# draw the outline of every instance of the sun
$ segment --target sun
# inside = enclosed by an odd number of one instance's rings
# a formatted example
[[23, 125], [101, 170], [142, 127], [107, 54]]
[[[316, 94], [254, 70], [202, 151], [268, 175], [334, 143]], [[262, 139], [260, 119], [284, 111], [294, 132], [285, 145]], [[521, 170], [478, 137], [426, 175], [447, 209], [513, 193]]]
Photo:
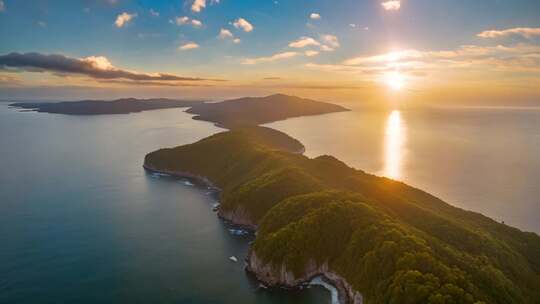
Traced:
[[402, 89], [405, 85], [405, 77], [400, 73], [396, 71], [395, 72], [391, 72], [386, 74], [384, 77], [384, 82], [393, 90], [398, 90]]

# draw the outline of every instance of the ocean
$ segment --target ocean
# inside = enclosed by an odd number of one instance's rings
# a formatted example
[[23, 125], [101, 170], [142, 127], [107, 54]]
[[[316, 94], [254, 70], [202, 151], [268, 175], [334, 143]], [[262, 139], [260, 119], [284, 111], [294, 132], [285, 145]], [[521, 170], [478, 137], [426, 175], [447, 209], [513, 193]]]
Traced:
[[[144, 155], [156, 149], [190, 143], [222, 130], [209, 123], [192, 120], [190, 115], [178, 109], [157, 110], [126, 115], [74, 116], [17, 111], [0, 102], [0, 274], [0, 303], [104, 303], [119, 302], [142, 303], [330, 303], [330, 292], [321, 287], [293, 291], [264, 289], [244, 272], [243, 261], [253, 236], [235, 233], [211, 211], [217, 199], [205, 189], [195, 187], [184, 181], [146, 173], [142, 167]], [[540, 109], [465, 108], [434, 108], [421, 110], [400, 110], [382, 111], [364, 110], [290, 119], [268, 125], [299, 139], [306, 147], [306, 156], [330, 154], [359, 169], [401, 180], [427, 191], [458, 207], [482, 213], [495, 219], [528, 231], [540, 232], [540, 156]], [[238, 262], [230, 261], [231, 256], [238, 257]]]

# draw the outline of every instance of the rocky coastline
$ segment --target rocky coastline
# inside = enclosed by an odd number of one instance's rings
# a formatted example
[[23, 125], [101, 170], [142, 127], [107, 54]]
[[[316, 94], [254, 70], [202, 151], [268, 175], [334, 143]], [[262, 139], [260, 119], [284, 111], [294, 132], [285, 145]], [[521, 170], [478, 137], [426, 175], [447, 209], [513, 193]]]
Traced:
[[[256, 279], [268, 287], [278, 287], [294, 289], [309, 283], [313, 278], [321, 276], [323, 280], [338, 290], [339, 304], [362, 304], [363, 300], [362, 295], [358, 292], [343, 278], [334, 272], [331, 271], [326, 263], [318, 267], [313, 261], [306, 266], [305, 275], [296, 279], [292, 273], [283, 265], [277, 270], [272, 264], [264, 264], [260, 258], [258, 258], [254, 251], [250, 249], [246, 258], [246, 271], [254, 275]], [[207, 188], [217, 192], [222, 190], [213, 184], [208, 178], [187, 172], [177, 171], [159, 170], [145, 163], [142, 168], [151, 173], [165, 174], [172, 177], [189, 179], [193, 184]], [[225, 211], [218, 207], [218, 217], [240, 228], [247, 229], [256, 232], [258, 227], [249, 217], [246, 211], [240, 208], [230, 211]], [[304, 151], [298, 151], [300, 155]]]
[[330, 270], [327, 263], [318, 266], [314, 261], [310, 261], [304, 270], [304, 275], [300, 277], [296, 277], [283, 265], [276, 267], [270, 264], [265, 264], [257, 255], [253, 250], [250, 250], [247, 257], [247, 263], [246, 270], [254, 275], [259, 281], [268, 286], [273, 287], [295, 288], [307, 284], [316, 277], [322, 277], [323, 280], [337, 289], [338, 293], [339, 303], [344, 304], [363, 304], [363, 296], [357, 291], [341, 276]]

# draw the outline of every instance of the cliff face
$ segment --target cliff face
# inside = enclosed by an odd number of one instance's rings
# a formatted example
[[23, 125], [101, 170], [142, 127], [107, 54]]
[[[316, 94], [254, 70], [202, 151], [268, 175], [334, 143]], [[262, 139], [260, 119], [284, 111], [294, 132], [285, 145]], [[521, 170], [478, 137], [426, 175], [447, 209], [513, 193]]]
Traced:
[[236, 225], [242, 226], [253, 230], [257, 230], [257, 226], [255, 222], [251, 218], [246, 210], [240, 207], [230, 210], [223, 210], [223, 208], [219, 208], [218, 215], [219, 217], [231, 222]]
[[269, 286], [281, 286], [293, 288], [310, 281], [315, 277], [321, 276], [326, 281], [333, 285], [338, 291], [340, 303], [347, 304], [363, 304], [363, 296], [357, 291], [341, 276], [330, 270], [327, 263], [318, 266], [314, 261], [310, 261], [306, 266], [301, 277], [297, 277], [283, 265], [276, 267], [270, 264], [264, 263], [253, 250], [249, 251], [247, 265], [247, 270], [256, 276], [257, 279]]

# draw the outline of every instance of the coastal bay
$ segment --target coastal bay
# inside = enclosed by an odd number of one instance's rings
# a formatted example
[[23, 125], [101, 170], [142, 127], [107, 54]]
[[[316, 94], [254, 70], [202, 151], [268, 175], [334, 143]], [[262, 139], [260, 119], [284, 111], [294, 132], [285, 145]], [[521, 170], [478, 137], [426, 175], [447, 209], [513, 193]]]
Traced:
[[[0, 302], [32, 304], [39, 298], [41, 303], [181, 302], [234, 304], [244, 302], [269, 304], [278, 303], [327, 303], [330, 294], [322, 287], [314, 287], [298, 291], [266, 290], [255, 280], [245, 275], [243, 264], [252, 235], [236, 235], [229, 231], [232, 227], [218, 220], [212, 209], [216, 201], [205, 189], [187, 185], [183, 180], [149, 174], [140, 168], [143, 157], [148, 151], [182, 142], [187, 144], [223, 130], [204, 122], [193, 120], [190, 115], [176, 109], [168, 109], [121, 115], [75, 116], [31, 112], [21, 113], [8, 107], [7, 103], [0, 103], [0, 135], [2, 139], [0, 167], [0, 239], [2, 243], [0, 270]], [[239, 263], [229, 261], [229, 256], [237, 256]]]

